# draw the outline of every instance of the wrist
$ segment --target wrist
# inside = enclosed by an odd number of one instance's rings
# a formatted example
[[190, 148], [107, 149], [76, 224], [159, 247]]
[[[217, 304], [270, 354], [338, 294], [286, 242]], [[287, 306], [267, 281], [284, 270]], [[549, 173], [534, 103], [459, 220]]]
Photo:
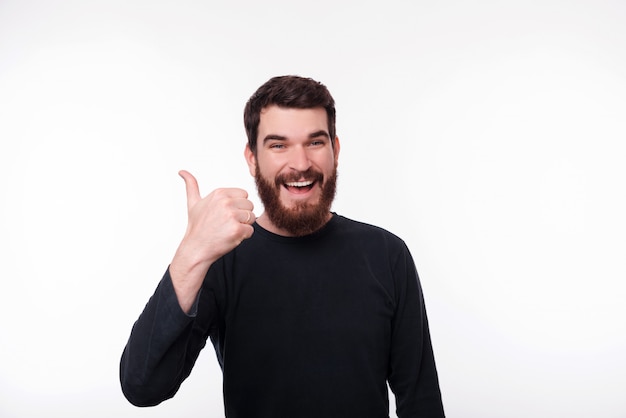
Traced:
[[179, 303], [184, 312], [188, 312], [192, 306], [202, 285], [204, 279], [213, 261], [201, 256], [200, 251], [194, 250], [183, 243], [181, 243], [169, 266], [170, 277]]

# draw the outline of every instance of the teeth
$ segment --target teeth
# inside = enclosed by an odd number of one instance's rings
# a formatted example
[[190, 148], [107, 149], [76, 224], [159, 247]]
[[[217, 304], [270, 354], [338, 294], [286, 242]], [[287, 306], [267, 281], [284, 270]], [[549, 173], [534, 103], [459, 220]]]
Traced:
[[302, 181], [300, 182], [289, 182], [285, 183], [287, 186], [292, 187], [304, 187], [309, 186], [313, 184], [313, 181]]

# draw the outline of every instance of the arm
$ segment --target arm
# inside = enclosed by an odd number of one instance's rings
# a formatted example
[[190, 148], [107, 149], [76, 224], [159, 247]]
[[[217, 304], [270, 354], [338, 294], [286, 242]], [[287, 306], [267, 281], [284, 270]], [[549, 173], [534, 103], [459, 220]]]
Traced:
[[210, 286], [200, 292], [210, 267], [220, 258], [252, 235], [254, 229], [251, 225], [255, 220], [252, 203], [247, 199], [247, 193], [240, 189], [218, 189], [204, 198], [200, 197], [197, 181], [190, 173], [181, 170], [180, 174], [185, 182], [187, 195], [188, 223], [185, 235], [165, 275], [134, 326], [121, 359], [120, 378], [123, 391], [129, 402], [139, 406], [151, 406], [171, 397], [175, 394], [183, 380], [189, 375], [197, 357], [214, 325], [218, 314]]
[[436, 418], [445, 417], [444, 413], [436, 368], [430, 337], [425, 306], [417, 272], [409, 250], [405, 249], [396, 262], [394, 273], [396, 285], [396, 313], [394, 318], [390, 361], [389, 384], [396, 397], [397, 414], [399, 418]]
[[174, 291], [171, 278], [168, 270], [140, 316], [134, 325], [129, 339], [122, 355], [120, 366], [120, 378], [122, 390], [127, 399], [136, 406], [152, 406], [172, 397], [177, 391], [183, 380], [187, 378], [201, 350], [206, 345], [206, 339], [214, 326], [215, 306], [209, 298], [203, 298], [203, 305], [193, 307], [203, 313], [207, 321], [196, 320], [196, 313], [187, 316], [181, 309]]

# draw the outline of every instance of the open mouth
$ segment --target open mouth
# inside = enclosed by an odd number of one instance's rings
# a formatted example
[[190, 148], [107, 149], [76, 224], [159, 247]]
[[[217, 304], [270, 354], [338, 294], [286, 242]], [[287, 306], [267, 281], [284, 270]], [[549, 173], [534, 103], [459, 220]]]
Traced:
[[310, 168], [309, 170], [301, 172], [294, 172], [277, 176], [275, 180], [277, 187], [285, 187], [286, 191], [294, 195], [298, 194], [305, 195], [316, 187], [316, 185], [322, 186], [324, 179], [323, 174]]
[[297, 194], [305, 193], [311, 190], [315, 186], [316, 181], [312, 180], [308, 180], [304, 181], [298, 181], [286, 182], [282, 184], [289, 192]]

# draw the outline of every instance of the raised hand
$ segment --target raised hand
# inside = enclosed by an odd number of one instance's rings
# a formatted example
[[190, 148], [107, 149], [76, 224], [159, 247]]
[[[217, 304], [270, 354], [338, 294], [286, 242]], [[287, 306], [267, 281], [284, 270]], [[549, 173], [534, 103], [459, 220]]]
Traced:
[[204, 198], [201, 197], [197, 181], [193, 175], [183, 170], [178, 173], [185, 182], [187, 198], [188, 220], [187, 230], [170, 265], [170, 273], [179, 303], [185, 312], [192, 306], [206, 273], [213, 262], [236, 247], [245, 239], [249, 238], [253, 233], [252, 225], [256, 218], [253, 212], [253, 203], [247, 199], [248, 195], [244, 189], [231, 188], [217, 189]]

